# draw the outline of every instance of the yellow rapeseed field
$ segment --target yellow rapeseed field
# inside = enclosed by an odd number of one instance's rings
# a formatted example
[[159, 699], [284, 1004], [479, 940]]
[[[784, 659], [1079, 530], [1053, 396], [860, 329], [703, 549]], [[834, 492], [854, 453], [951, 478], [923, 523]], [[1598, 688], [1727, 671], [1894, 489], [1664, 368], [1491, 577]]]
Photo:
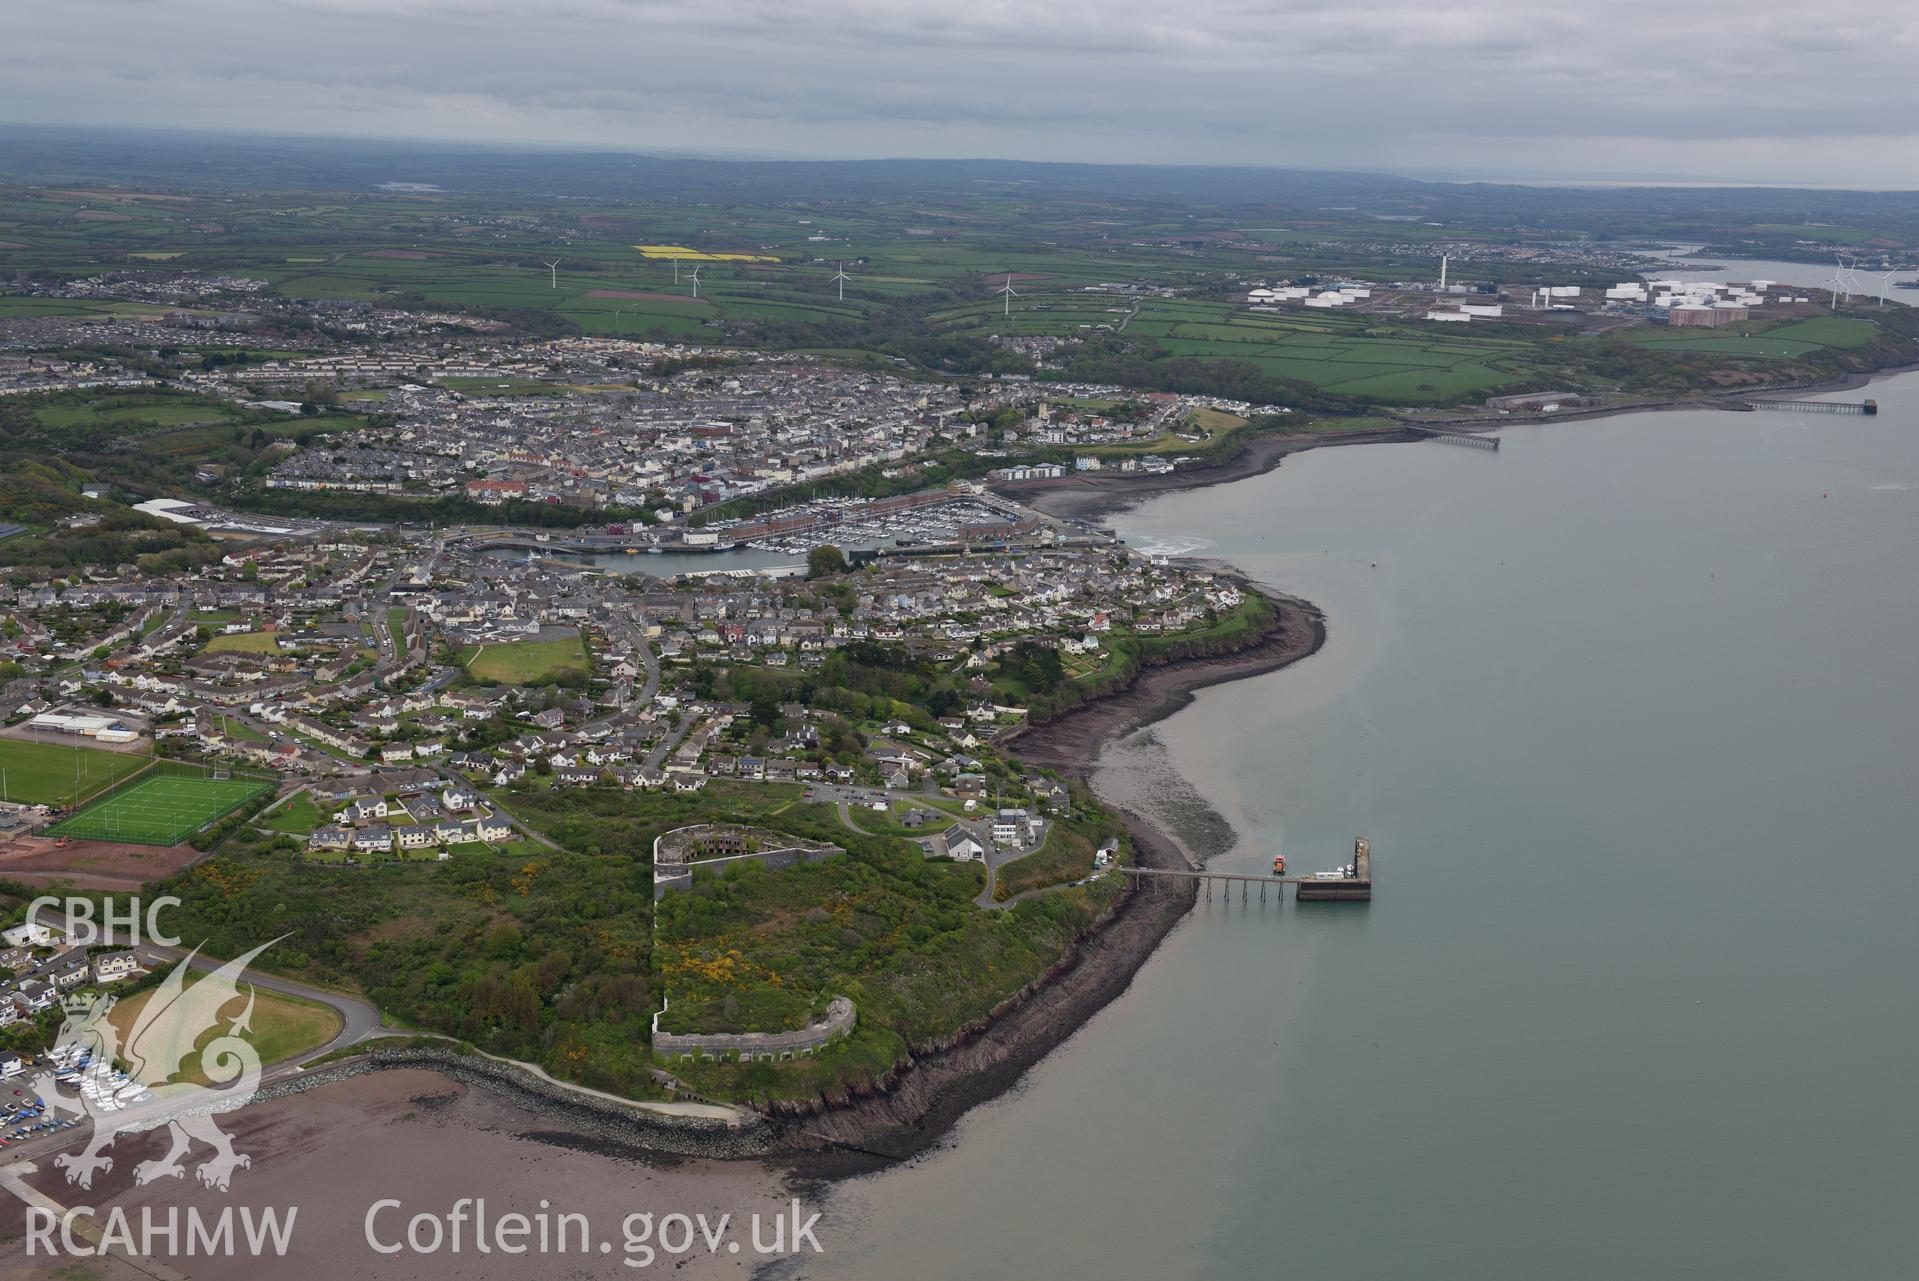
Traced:
[[745, 253], [712, 253], [685, 247], [669, 245], [634, 245], [635, 249], [650, 259], [671, 259], [676, 258], [692, 261], [778, 261], [776, 256]]

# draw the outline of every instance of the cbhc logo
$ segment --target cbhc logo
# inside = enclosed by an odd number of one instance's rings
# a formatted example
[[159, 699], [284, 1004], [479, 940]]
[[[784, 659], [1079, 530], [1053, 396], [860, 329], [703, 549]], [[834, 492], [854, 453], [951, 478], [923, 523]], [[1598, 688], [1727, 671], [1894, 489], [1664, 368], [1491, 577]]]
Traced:
[[[143, 908], [138, 896], [125, 901], [125, 908], [116, 910], [116, 900], [109, 896], [97, 903], [90, 898], [42, 896], [29, 903], [26, 921], [65, 935], [70, 942], [78, 946], [100, 945], [137, 948], [144, 941], [154, 945], [171, 947], [180, 945], [180, 937], [163, 933], [158, 924], [158, 914], [163, 909], [181, 905], [179, 897], [168, 895], [148, 901]], [[49, 918], [56, 922], [64, 916], [65, 925], [43, 925], [39, 915], [43, 907], [55, 909]]]

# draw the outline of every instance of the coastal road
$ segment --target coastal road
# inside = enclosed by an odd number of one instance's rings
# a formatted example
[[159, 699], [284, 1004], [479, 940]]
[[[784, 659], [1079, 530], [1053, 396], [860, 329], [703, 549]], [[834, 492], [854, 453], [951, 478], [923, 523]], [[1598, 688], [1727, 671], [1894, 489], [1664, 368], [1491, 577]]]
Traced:
[[[329, 1007], [342, 1019], [341, 1030], [324, 1044], [302, 1052], [281, 1063], [267, 1066], [262, 1084], [299, 1069], [298, 1063], [395, 1030], [386, 1027], [377, 1006], [364, 998], [290, 978], [250, 969], [242, 981], [257, 988]], [[190, 968], [199, 972], [211, 972], [224, 963], [221, 959], [191, 952], [189, 949], [148, 944], [136, 949], [145, 966], [171, 965], [191, 955]]]
[[974, 833], [980, 839], [985, 848], [982, 858], [986, 868], [986, 877], [983, 891], [973, 900], [977, 906], [990, 910], [1005, 910], [1029, 898], [1067, 888], [1066, 884], [1047, 885], [1023, 891], [1004, 900], [995, 900], [998, 869], [1004, 865], [1038, 852], [1041, 846], [1008, 850], [1000, 848], [991, 839], [989, 834]]
[[[342, 1027], [335, 1036], [322, 1045], [294, 1056], [287, 1065], [360, 1042], [388, 1030], [377, 1007], [364, 998], [291, 978], [249, 969], [243, 981], [261, 989], [304, 1000], [330, 1008], [341, 1017]], [[201, 954], [187, 948], [145, 943], [133, 949], [147, 968], [173, 964], [191, 955], [190, 968], [200, 972], [211, 972], [225, 962], [221, 959]], [[63, 916], [55, 916], [42, 923], [64, 935], [69, 934], [69, 921]]]
[[973, 901], [976, 906], [990, 910], [997, 910], [1005, 906], [995, 900], [994, 896], [996, 888], [998, 859], [996, 850], [989, 844], [981, 858], [985, 866], [985, 874], [982, 891]]
[[[341, 1028], [327, 1041], [262, 1068], [257, 1089], [299, 1076], [307, 1063], [325, 1054], [381, 1037], [417, 1034], [385, 1024], [377, 1005], [362, 997], [275, 974], [250, 969], [242, 981], [255, 987], [329, 1007], [341, 1018]], [[670, 1102], [628, 1099], [550, 1076], [539, 1064], [479, 1052], [485, 1058], [522, 1070], [558, 1088], [593, 1101], [616, 1104], [664, 1115], [737, 1122], [748, 1114], [745, 1109], [691, 1100]], [[38, 1134], [7, 1145], [6, 1158], [13, 1163], [28, 1161], [73, 1147], [86, 1135], [87, 1126]], [[210, 972], [224, 963], [223, 959], [194, 953], [191, 949], [145, 943], [135, 950], [146, 967], [168, 966], [190, 956], [189, 967], [199, 972]], [[38, 1072], [17, 1079], [14, 1086], [22, 1099], [33, 1090]], [[44, 923], [53, 929], [66, 925], [64, 916], [49, 916]], [[0, 1100], [13, 1101], [6, 1091], [0, 1081]]]
[[[982, 858], [986, 872], [983, 888], [973, 901], [976, 906], [989, 910], [1004, 910], [1029, 897], [1063, 888], [1059, 886], [1048, 886], [1026, 891], [1002, 901], [994, 899], [998, 868], [1004, 864], [1037, 852], [1037, 848], [1010, 850], [1002, 849], [993, 842], [990, 832], [982, 831], [978, 818], [957, 818], [942, 811], [943, 820], [968, 828], [985, 849]], [[884, 794], [889, 801], [911, 802], [929, 793], [898, 789], [870, 789], [826, 785], [813, 788], [807, 795], [809, 799], [827, 798], [835, 804], [840, 824], [852, 831], [865, 835], [874, 834], [854, 820], [855, 805], [864, 810], [868, 809], [868, 797]], [[932, 836], [937, 829], [927, 829], [926, 836]]]
[[[249, 970], [242, 981], [257, 988], [327, 1006], [341, 1018], [341, 1027], [329, 1041], [262, 1067], [257, 1089], [300, 1074], [303, 1064], [318, 1056], [396, 1031], [386, 1027], [377, 1007], [364, 998], [277, 975]], [[84, 1124], [79, 1128], [46, 1132], [8, 1143], [6, 1157], [17, 1164], [73, 1147], [88, 1130]], [[192, 953], [189, 949], [145, 943], [134, 950], [148, 968], [173, 964], [191, 954], [190, 968], [199, 972], [211, 972], [223, 963], [222, 959]], [[30, 1069], [29, 1074], [15, 1079], [12, 1087], [21, 1100], [34, 1089], [38, 1070]], [[63, 932], [67, 922], [65, 916], [50, 916], [44, 923]], [[6, 1093], [5, 1083], [0, 1081], [0, 1102], [18, 1101]]]

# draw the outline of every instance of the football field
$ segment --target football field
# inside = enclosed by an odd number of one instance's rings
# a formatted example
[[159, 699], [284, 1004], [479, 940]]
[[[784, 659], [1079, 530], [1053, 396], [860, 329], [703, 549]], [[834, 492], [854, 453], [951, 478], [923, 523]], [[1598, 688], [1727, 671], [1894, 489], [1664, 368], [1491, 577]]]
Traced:
[[274, 786], [271, 782], [248, 778], [217, 779], [209, 777], [156, 776], [143, 779], [94, 803], [45, 830], [48, 835], [152, 845], [174, 845]]

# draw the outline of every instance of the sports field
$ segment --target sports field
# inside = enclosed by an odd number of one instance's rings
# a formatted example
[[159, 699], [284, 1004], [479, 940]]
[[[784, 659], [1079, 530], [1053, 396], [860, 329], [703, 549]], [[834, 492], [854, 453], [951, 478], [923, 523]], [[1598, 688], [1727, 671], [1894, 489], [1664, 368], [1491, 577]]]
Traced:
[[62, 743], [0, 738], [0, 792], [5, 800], [17, 803], [66, 805], [146, 766], [148, 758], [140, 754], [114, 752]]
[[214, 822], [263, 792], [272, 791], [274, 784], [260, 779], [159, 776], [146, 778], [109, 795], [45, 830], [49, 835], [154, 845], [176, 845], [209, 823]]

